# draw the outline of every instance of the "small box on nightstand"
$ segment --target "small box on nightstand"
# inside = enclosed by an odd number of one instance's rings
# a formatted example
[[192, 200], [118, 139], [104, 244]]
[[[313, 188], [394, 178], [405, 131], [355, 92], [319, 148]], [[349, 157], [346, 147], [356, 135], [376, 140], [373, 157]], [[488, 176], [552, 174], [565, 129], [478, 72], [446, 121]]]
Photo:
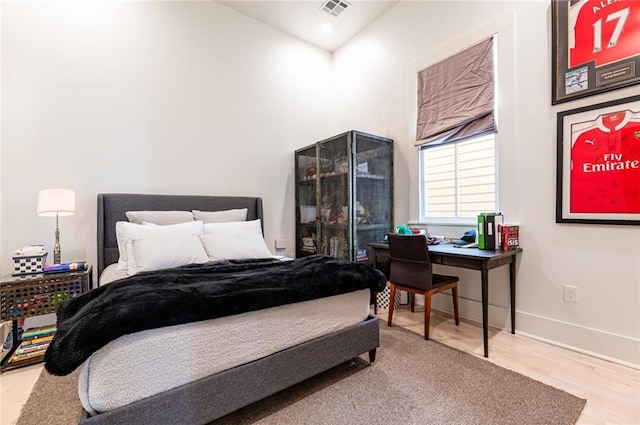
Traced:
[[14, 271], [13, 276], [16, 276], [29, 274], [42, 273], [46, 261], [47, 255], [47, 251], [42, 254], [36, 255], [21, 255], [13, 256], [14, 266]]

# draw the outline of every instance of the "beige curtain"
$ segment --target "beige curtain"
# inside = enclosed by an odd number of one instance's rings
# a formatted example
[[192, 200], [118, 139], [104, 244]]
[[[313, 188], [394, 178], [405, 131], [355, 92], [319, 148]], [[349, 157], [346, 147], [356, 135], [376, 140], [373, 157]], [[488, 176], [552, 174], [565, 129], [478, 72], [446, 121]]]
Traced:
[[423, 70], [418, 72], [418, 110], [416, 140], [416, 146], [423, 146], [430, 143], [443, 143], [456, 141], [473, 136], [495, 132], [494, 103], [493, 37], [461, 52]]

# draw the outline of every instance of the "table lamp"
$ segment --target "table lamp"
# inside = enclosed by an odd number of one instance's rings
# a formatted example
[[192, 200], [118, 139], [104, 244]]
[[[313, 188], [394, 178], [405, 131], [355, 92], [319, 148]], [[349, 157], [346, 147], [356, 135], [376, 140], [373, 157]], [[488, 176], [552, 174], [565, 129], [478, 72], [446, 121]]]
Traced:
[[75, 192], [69, 189], [55, 188], [40, 190], [37, 205], [37, 214], [40, 216], [56, 216], [56, 222], [54, 252], [54, 263], [57, 264], [61, 263], [60, 257], [61, 253], [59, 239], [60, 232], [59, 231], [58, 217], [71, 215], [75, 213]]

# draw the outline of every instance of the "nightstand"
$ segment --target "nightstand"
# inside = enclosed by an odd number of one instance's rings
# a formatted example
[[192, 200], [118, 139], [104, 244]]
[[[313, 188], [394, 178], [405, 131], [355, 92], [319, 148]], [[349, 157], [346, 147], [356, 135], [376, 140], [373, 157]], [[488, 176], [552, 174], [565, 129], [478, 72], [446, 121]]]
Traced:
[[46, 348], [55, 330], [55, 325], [46, 329], [33, 329], [25, 330], [23, 340], [19, 342], [17, 332], [19, 319], [54, 313], [59, 305], [66, 299], [74, 297], [90, 290], [93, 286], [92, 268], [90, 265], [87, 269], [65, 272], [16, 276], [7, 276], [0, 279], [0, 321], [12, 320], [13, 347], [4, 356], [0, 362], [0, 373], [6, 370], [29, 365], [43, 361]]

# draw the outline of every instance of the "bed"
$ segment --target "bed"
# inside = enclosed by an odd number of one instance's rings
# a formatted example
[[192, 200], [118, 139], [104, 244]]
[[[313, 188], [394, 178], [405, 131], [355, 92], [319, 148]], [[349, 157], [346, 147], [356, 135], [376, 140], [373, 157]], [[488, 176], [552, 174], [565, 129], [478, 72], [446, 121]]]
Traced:
[[[123, 335], [97, 351], [83, 363], [79, 385], [79, 393], [84, 409], [80, 424], [205, 424], [367, 352], [373, 364], [379, 341], [379, 320], [369, 315], [369, 289], [312, 300], [191, 323], [182, 324]], [[219, 211], [247, 208], [247, 221], [262, 219], [262, 200], [254, 197], [154, 195], [130, 194], [98, 194], [98, 249], [97, 270], [99, 275], [118, 262], [119, 254], [115, 231], [116, 221], [127, 221], [126, 211], [155, 211], [186, 210]], [[140, 361], [134, 361], [142, 352], [157, 353]], [[220, 363], [212, 361], [213, 357], [225, 359]]]

